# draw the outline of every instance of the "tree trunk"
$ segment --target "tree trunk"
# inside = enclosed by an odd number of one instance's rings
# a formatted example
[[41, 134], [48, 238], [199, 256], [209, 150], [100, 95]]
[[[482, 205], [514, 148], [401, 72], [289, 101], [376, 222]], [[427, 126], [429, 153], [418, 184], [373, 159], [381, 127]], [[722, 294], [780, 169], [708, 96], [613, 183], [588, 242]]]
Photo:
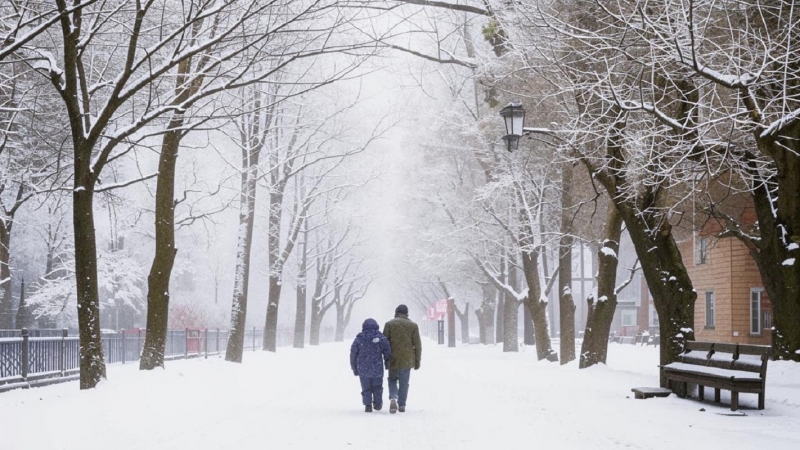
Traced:
[[525, 306], [529, 309], [534, 325], [534, 330], [538, 360], [547, 359], [553, 361], [557, 360], [557, 355], [552, 349], [548, 328], [547, 315], [546, 311], [547, 307], [547, 301], [542, 295], [538, 265], [538, 251], [522, 252], [523, 270], [528, 287], [528, 294], [524, 301]]
[[617, 305], [616, 282], [616, 276], [618, 264], [619, 246], [622, 229], [622, 219], [614, 204], [609, 202], [602, 245], [598, 252], [599, 265], [597, 275], [597, 300], [591, 297], [587, 298], [588, 306], [588, 316], [580, 355], [579, 368], [586, 368], [599, 363], [606, 363], [610, 329]]
[[558, 284], [559, 302], [560, 338], [560, 364], [566, 364], [575, 359], [575, 313], [576, 307], [571, 293], [572, 279], [572, 256], [573, 234], [572, 216], [573, 212], [572, 185], [572, 163], [568, 162], [561, 165], [561, 235], [559, 249], [559, 279]]
[[293, 348], [304, 348], [306, 325], [307, 291], [308, 261], [307, 257], [308, 249], [308, 222], [304, 222], [303, 240], [303, 244], [299, 258], [299, 266], [296, 290], [296, 312], [293, 343]]
[[[519, 352], [519, 347], [518, 326], [519, 308], [520, 304], [516, 299], [506, 295], [506, 299], [502, 310], [504, 327], [503, 334], [503, 352]], [[517, 287], [516, 270], [511, 264], [507, 264], [508, 282], [509, 286]]]
[[[497, 306], [495, 309], [496, 313], [494, 318], [495, 338], [495, 342], [501, 342], [505, 343], [505, 337], [504, 328], [506, 317], [506, 297], [507, 295], [505, 291], [497, 290]], [[500, 275], [501, 279], [505, 276], [501, 273]]]
[[269, 277], [268, 303], [266, 316], [262, 350], [275, 352], [277, 347], [277, 334], [278, 312], [279, 300], [281, 293], [281, 275], [271, 273]]
[[309, 344], [313, 346], [318, 346], [320, 342], [320, 329], [323, 317], [321, 314], [317, 313], [312, 309], [311, 319], [310, 324], [310, 331]]
[[[683, 349], [683, 340], [694, 340], [694, 306], [696, 295], [671, 231], [671, 225], [664, 219], [659, 226], [652, 214], [643, 213], [622, 202], [616, 206], [624, 221], [639, 258], [645, 279], [648, 284], [659, 319], [660, 335], [660, 364], [664, 365], [677, 360]], [[662, 376], [660, 381], [661, 387], [666, 387], [666, 381]]]
[[106, 368], [104, 360], [100, 328], [96, 239], [94, 224], [93, 197], [94, 182], [90, 179], [89, 161], [90, 151], [82, 151], [76, 148], [75, 176], [73, 195], [73, 217], [75, 260], [75, 269], [80, 349], [80, 389], [90, 389], [95, 387], [102, 379], [106, 378]]
[[282, 272], [284, 262], [281, 257], [280, 241], [283, 197], [283, 186], [272, 186], [277, 192], [270, 192], [270, 210], [268, 230], [269, 277], [268, 302], [266, 315], [262, 349], [268, 351], [275, 352], [277, 345], [277, 334], [278, 314], [281, 291]]
[[334, 337], [335, 342], [342, 342], [344, 339], [345, 324], [344, 321], [345, 305], [337, 302], [335, 306], [336, 306], [336, 318], [335, 339]]
[[495, 345], [495, 339], [494, 321], [495, 313], [495, 305], [497, 294], [496, 288], [490, 283], [482, 284], [482, 296], [483, 296], [481, 308], [475, 311], [480, 325], [483, 331], [483, 336], [481, 339], [481, 344], [488, 345]]
[[535, 336], [533, 323], [529, 308], [523, 307], [523, 325], [524, 343], [526, 346], [530, 346], [535, 345]]
[[254, 216], [256, 200], [259, 156], [260, 152], [258, 147], [246, 145], [242, 150], [242, 171], [239, 222], [235, 273], [231, 314], [231, 326], [226, 351], [225, 360], [233, 362], [241, 362], [243, 357], [249, 284], [250, 269], [254, 224]]
[[21, 279], [19, 303], [16, 319], [16, 328], [18, 329], [34, 327], [35, 323], [31, 309], [27, 303], [25, 297], [25, 283], [24, 278]]
[[0, 220], [0, 283], [2, 286], [2, 296], [0, 299], [0, 329], [14, 329], [14, 324], [13, 305], [11, 275], [9, 266], [10, 260], [10, 231], [6, 225], [6, 220]]
[[519, 307], [520, 303], [513, 299], [508, 298], [505, 303], [503, 312], [504, 318], [503, 349], [504, 352], [515, 352], [519, 351], [518, 325]]
[[174, 192], [176, 164], [182, 135], [179, 129], [183, 124], [182, 117], [175, 117], [169, 124], [169, 131], [164, 134], [160, 153], [155, 202], [155, 253], [148, 278], [147, 311], [147, 330], [139, 366], [140, 370], [151, 370], [157, 367], [164, 367], [164, 357], [167, 335], [169, 304], [169, 283], [176, 253], [175, 242], [175, 219], [174, 215], [175, 199]]
[[484, 344], [489, 345], [496, 345], [495, 322], [495, 317], [496, 311], [494, 307], [489, 305], [482, 307], [483, 313], [483, 318], [485, 334], [485, 340]]
[[[610, 126], [610, 134], [607, 140], [607, 151], [610, 162], [608, 169], [594, 173], [595, 178], [602, 183], [622, 218], [637, 254], [659, 318], [660, 346], [660, 364], [664, 365], [676, 361], [683, 349], [684, 339], [694, 340], [694, 306], [696, 294], [672, 232], [672, 226], [659, 205], [667, 201], [663, 198], [665, 189], [657, 185], [645, 186], [635, 198], [624, 192], [628, 182], [622, 178], [622, 165], [625, 160], [622, 133], [626, 125], [622, 112], [618, 110], [618, 115]], [[667, 387], [663, 374], [660, 378], [660, 386]]]
[[755, 243], [756, 249], [751, 245], [751, 254], [759, 268], [764, 286], [773, 308], [772, 346], [774, 359], [800, 361], [800, 249], [800, 198], [797, 194], [800, 189], [800, 126], [795, 124], [776, 136], [759, 137], [760, 130], [756, 132], [756, 139], [762, 152], [772, 157], [777, 174], [769, 183], [759, 181], [757, 163], [752, 164], [754, 174], [752, 192], [761, 238]]
[[475, 310], [475, 314], [478, 322], [479, 332], [479, 343], [485, 346], [486, 342], [486, 329], [483, 317], [484, 313], [482, 309], [479, 308]]
[[460, 311], [456, 306], [455, 308], [455, 312], [459, 319], [461, 328], [461, 338], [462, 344], [469, 344], [469, 303], [467, 302], [464, 307], [464, 311]]

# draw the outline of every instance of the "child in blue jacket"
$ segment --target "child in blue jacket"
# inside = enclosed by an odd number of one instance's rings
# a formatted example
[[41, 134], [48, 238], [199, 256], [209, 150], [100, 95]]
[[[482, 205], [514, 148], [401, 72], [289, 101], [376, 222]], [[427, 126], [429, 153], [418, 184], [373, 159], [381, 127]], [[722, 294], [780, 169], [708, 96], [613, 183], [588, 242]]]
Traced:
[[378, 323], [373, 318], [367, 318], [362, 325], [362, 332], [358, 334], [351, 346], [350, 355], [350, 361], [353, 374], [360, 377], [362, 401], [365, 406], [365, 412], [372, 412], [374, 407], [376, 411], [382, 409], [382, 397], [383, 389], [382, 385], [384, 366], [388, 368], [391, 352], [390, 344], [385, 336], [380, 332]]

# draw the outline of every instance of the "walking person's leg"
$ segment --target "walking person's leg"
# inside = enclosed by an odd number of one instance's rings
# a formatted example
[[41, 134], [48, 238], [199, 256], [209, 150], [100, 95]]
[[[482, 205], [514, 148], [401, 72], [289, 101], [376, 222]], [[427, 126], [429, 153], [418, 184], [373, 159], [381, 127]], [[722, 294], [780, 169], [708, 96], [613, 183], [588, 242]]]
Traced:
[[411, 368], [404, 368], [402, 369], [398, 369], [398, 379], [399, 383], [398, 400], [398, 404], [400, 412], [405, 412], [406, 401], [408, 396], [409, 387], [409, 383]]
[[388, 374], [388, 385], [390, 404], [390, 413], [395, 413], [397, 409], [398, 389], [398, 369], [389, 369]]
[[372, 379], [372, 396], [373, 408], [377, 411], [382, 410], [382, 398], [383, 392], [382, 381], [382, 377], [376, 377]]
[[372, 412], [372, 378], [368, 377], [360, 376], [359, 378], [361, 386], [362, 403], [365, 407], [365, 412]]

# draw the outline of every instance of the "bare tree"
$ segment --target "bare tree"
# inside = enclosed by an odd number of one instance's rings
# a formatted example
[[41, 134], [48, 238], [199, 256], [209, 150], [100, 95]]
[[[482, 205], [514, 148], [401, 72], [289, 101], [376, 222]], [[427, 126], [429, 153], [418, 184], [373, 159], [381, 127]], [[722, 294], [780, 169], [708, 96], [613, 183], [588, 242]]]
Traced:
[[[282, 289], [285, 264], [295, 248], [300, 231], [311, 207], [318, 198], [350, 192], [370, 179], [338, 181], [337, 173], [346, 161], [365, 150], [393, 126], [386, 114], [375, 123], [371, 133], [357, 142], [348, 142], [349, 127], [326, 129], [326, 124], [347, 111], [357, 103], [357, 98], [347, 106], [337, 110], [323, 120], [315, 127], [300, 134], [300, 129], [295, 127], [291, 138], [285, 146], [275, 145], [269, 157], [269, 169], [264, 172], [269, 194], [268, 250], [269, 262], [269, 287], [263, 349], [276, 352], [277, 340], [278, 310]], [[306, 182], [292, 199], [289, 224], [284, 238], [283, 216], [288, 182], [303, 171], [307, 172]], [[312, 169], [317, 172], [308, 173]]]
[[[81, 1], [68, 5], [66, 1], [56, 0], [60, 40], [37, 49], [39, 60], [32, 64], [47, 76], [61, 97], [69, 119], [74, 157], [73, 194], [75, 240], [81, 346], [81, 388], [92, 388], [105, 374], [99, 330], [95, 231], [93, 227], [93, 202], [104, 168], [144, 142], [149, 135], [143, 130], [160, 122], [177, 138], [187, 126], [181, 126], [183, 114], [200, 101], [221, 92], [256, 82], [297, 60], [348, 49], [357, 54], [358, 45], [332, 41], [329, 36], [338, 25], [352, 27], [359, 11], [354, 9], [334, 17], [327, 12], [336, 3], [318, 2], [294, 9], [288, 1], [276, 2], [267, 0], [215, 2], [192, 1], [178, 14], [164, 14], [172, 7], [169, 1], [116, 0], [111, 7], [91, 1]], [[265, 55], [278, 62], [265, 71], [260, 64]], [[162, 190], [161, 204], [171, 203], [166, 191]], [[161, 303], [167, 302], [163, 292], [158, 292]], [[166, 262], [172, 249], [166, 248]]]
[[334, 281], [334, 288], [333, 299], [336, 309], [336, 324], [334, 340], [338, 342], [344, 341], [344, 333], [350, 321], [352, 310], [356, 302], [362, 299], [366, 294], [372, 281], [368, 279], [369, 274], [364, 272], [359, 273], [362, 264], [355, 264], [351, 260], [344, 268], [341, 274], [337, 274]]
[[320, 330], [322, 322], [326, 313], [335, 303], [333, 299], [328, 299], [332, 291], [329, 286], [329, 278], [334, 267], [346, 252], [343, 251], [343, 245], [349, 231], [345, 231], [337, 240], [330, 234], [323, 240], [318, 240], [315, 246], [314, 262], [315, 270], [315, 278], [314, 291], [311, 298], [310, 313], [310, 327], [309, 344], [313, 346], [320, 345]]
[[59, 122], [59, 117], [52, 104], [54, 98], [48, 87], [16, 54], [7, 57], [0, 65], [0, 156], [4, 164], [0, 172], [0, 285], [2, 289], [0, 296], [0, 328], [13, 328], [14, 322], [10, 264], [12, 253], [12, 232], [17, 214], [21, 208], [37, 195], [44, 203], [49, 195], [58, 195], [58, 190], [63, 186], [68, 161], [62, 157], [63, 149], [56, 143], [66, 134]]
[[[636, 118], [639, 135], [646, 134], [663, 143], [658, 161], [683, 161], [678, 165], [654, 164], [646, 167], [648, 176], [691, 185], [705, 172], [710, 186], [716, 183], [725, 185], [729, 190], [747, 193], [755, 208], [756, 223], [727, 212], [723, 200], [729, 194], [715, 195], [713, 187], [707, 191], [708, 213], [725, 226], [720, 236], [734, 236], [743, 242], [758, 266], [764, 285], [774, 309], [772, 340], [775, 357], [800, 361], [800, 265], [795, 264], [800, 213], [796, 193], [800, 187], [797, 171], [800, 132], [798, 58], [792, 30], [799, 13], [792, 2], [770, 2], [741, 5], [736, 2], [702, 2], [689, 0], [653, 8], [641, 8], [642, 2], [597, 8], [598, 17], [616, 31], [612, 37], [580, 30], [586, 42], [608, 41], [626, 33], [641, 43], [641, 50], [632, 53], [618, 45], [611, 47], [613, 58], [629, 58], [636, 77], [617, 77], [618, 70], [613, 64], [602, 71], [596, 87], [611, 95], [602, 96], [609, 108], [615, 108], [622, 120]], [[670, 313], [654, 297], [659, 314]], [[646, 262], [640, 253], [643, 269]]]

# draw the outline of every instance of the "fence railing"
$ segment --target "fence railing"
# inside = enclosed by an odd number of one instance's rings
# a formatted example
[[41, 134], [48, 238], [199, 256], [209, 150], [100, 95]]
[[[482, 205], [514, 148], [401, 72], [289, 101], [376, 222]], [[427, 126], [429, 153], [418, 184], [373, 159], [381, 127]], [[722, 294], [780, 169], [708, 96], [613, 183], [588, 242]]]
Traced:
[[[29, 329], [28, 332], [30, 337], [61, 337], [63, 330], [61, 329]], [[21, 337], [22, 329], [0, 329], [0, 338], [6, 338]]]
[[[68, 330], [0, 330], [0, 354], [0, 392], [22, 387], [36, 386], [77, 379], [79, 372], [79, 337], [68, 335]], [[170, 360], [221, 354], [226, 350], [230, 332], [225, 330], [188, 328], [184, 330], [168, 330], [164, 358]], [[104, 333], [101, 338], [106, 364], [135, 362], [139, 360], [146, 335], [146, 330], [125, 330], [115, 333]], [[263, 329], [245, 329], [243, 346], [246, 351], [260, 349], [263, 337]], [[293, 330], [282, 329], [277, 332], [277, 346], [292, 345]], [[333, 341], [333, 331], [325, 328], [320, 338], [324, 342]]]

